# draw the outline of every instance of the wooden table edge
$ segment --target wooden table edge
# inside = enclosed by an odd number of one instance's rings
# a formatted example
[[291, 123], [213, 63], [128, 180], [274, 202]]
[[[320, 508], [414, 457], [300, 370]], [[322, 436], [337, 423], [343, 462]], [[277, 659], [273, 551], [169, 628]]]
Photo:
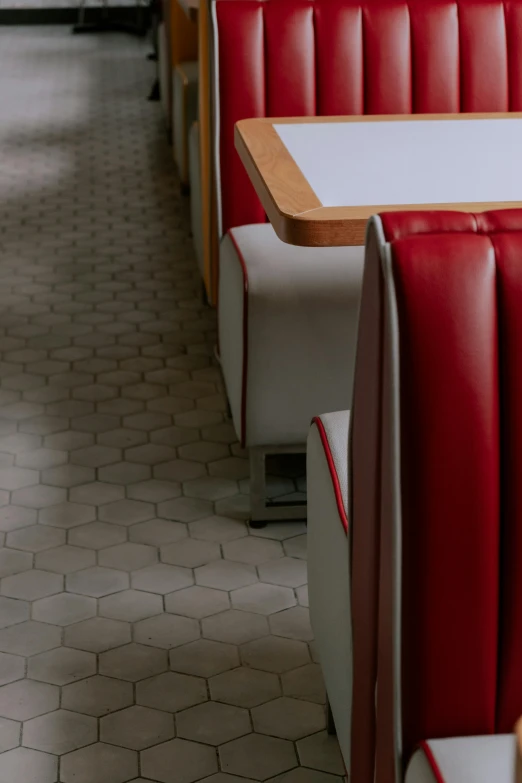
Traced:
[[[393, 115], [280, 118], [256, 118], [241, 120], [235, 125], [234, 136], [236, 149], [267, 215], [279, 238], [287, 243], [299, 246], [351, 246], [364, 244], [367, 220], [374, 214], [388, 211], [454, 211], [477, 212], [499, 209], [522, 207], [522, 202], [494, 202], [382, 205], [344, 206], [328, 207], [323, 206], [274, 128], [278, 124], [296, 124], [330, 122], [406, 121], [476, 119], [522, 119], [522, 113]], [[271, 155], [262, 172], [257, 160], [263, 156], [262, 146], [258, 157], [251, 150], [259, 140], [259, 128], [263, 128], [260, 141], [265, 144]], [[298, 201], [288, 196], [285, 180], [279, 173], [273, 173], [274, 162], [287, 173], [298, 192]], [[256, 139], [248, 132], [256, 128]], [[272, 181], [273, 189], [267, 181]]]

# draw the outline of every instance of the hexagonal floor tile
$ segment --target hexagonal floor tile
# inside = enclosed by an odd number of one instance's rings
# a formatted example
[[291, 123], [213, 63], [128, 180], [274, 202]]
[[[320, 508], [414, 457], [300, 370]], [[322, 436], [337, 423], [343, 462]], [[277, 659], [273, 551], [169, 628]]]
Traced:
[[[213, 509], [210, 501], [184, 497], [180, 497], [176, 499], [167, 501], [158, 505], [158, 516], [164, 518], [175, 521], [189, 523], [207, 517], [211, 514]], [[172, 463], [167, 463], [164, 468]]]
[[262, 781], [288, 770], [297, 765], [297, 760], [293, 744], [284, 740], [254, 734], [250, 734], [220, 747], [219, 752], [222, 770], [229, 773], [251, 778]]
[[68, 753], [61, 760], [60, 775], [62, 783], [105, 783], [109, 780], [113, 783], [123, 783], [130, 780], [138, 775], [138, 754], [133, 751], [102, 743], [96, 743], [85, 748]]
[[115, 647], [119, 647], [131, 641], [131, 627], [130, 623], [99, 617], [95, 617], [90, 619], [67, 627], [64, 634], [64, 644], [71, 647], [96, 653], [100, 653]]
[[127, 534], [125, 528], [112, 524], [101, 522], [93, 522], [81, 526], [70, 531], [68, 535], [68, 544], [76, 546], [99, 550], [126, 542]]
[[242, 587], [253, 584], [259, 580], [254, 567], [225, 560], [219, 560], [196, 569], [195, 572], [196, 584], [203, 586], [229, 591]]
[[187, 538], [172, 544], [161, 547], [160, 554], [162, 562], [190, 568], [195, 568], [204, 565], [221, 558], [220, 546], [216, 543], [191, 538]]
[[0, 631], [0, 651], [13, 654], [27, 656], [39, 653], [56, 647], [60, 644], [61, 638], [61, 629], [56, 626], [30, 620], [7, 628]]
[[96, 561], [95, 552], [85, 548], [78, 547], [67, 545], [39, 553], [35, 557], [35, 567], [60, 574], [65, 574], [86, 568], [95, 564]]
[[287, 557], [279, 559], [267, 562], [259, 566], [259, 572], [261, 580], [268, 583], [289, 587], [298, 587], [307, 583], [307, 569], [305, 561]]
[[260, 705], [277, 698], [281, 695], [279, 681], [276, 675], [264, 672], [249, 669], [242, 667], [218, 675], [208, 680], [212, 699], [240, 707], [250, 708]]
[[264, 528], [257, 529], [251, 531], [251, 535], [258, 537], [272, 539], [281, 541], [301, 535], [306, 533], [306, 522], [289, 521], [287, 522], [283, 522], [271, 523]]
[[25, 469], [20, 467], [9, 467], [4, 469], [3, 467], [0, 478], [0, 489], [10, 491], [37, 484], [39, 476], [38, 471]]
[[129, 706], [133, 703], [133, 689], [131, 683], [96, 675], [84, 680], [63, 687], [62, 694], [62, 708], [96, 717], [102, 716]]
[[20, 721], [24, 721], [54, 710], [58, 708], [59, 700], [59, 689], [53, 685], [27, 680], [21, 680], [1, 687], [0, 692], [0, 716]]
[[141, 705], [169, 712], [177, 712], [203, 702], [207, 700], [207, 693], [205, 681], [201, 678], [170, 672], [168, 672], [138, 683], [136, 687], [136, 702]]
[[[247, 643], [241, 647], [241, 658], [244, 665], [256, 669], [282, 674], [298, 667], [308, 668], [304, 665], [311, 663], [307, 645], [303, 642], [296, 640], [273, 636], [267, 636]], [[287, 695], [297, 695], [292, 692]]]
[[98, 558], [99, 564], [106, 567], [120, 569], [126, 571], [132, 571], [143, 568], [157, 561], [157, 553], [155, 548], [147, 545], [127, 542], [113, 547], [105, 549], [99, 553]]
[[[109, 568], [97, 566], [80, 571], [67, 575], [66, 584], [66, 589], [70, 592], [77, 593], [97, 598], [127, 589], [129, 586], [129, 576], [125, 572]], [[100, 555], [107, 551], [103, 550]]]
[[171, 481], [162, 481], [155, 479], [151, 479], [147, 481], [140, 482], [129, 487], [128, 492], [128, 496], [133, 499], [140, 500], [152, 503], [160, 503], [181, 496], [181, 487], [179, 483]]
[[32, 553], [6, 549], [0, 549], [0, 578], [1, 578], [26, 571], [32, 567]]
[[95, 599], [84, 596], [66, 593], [62, 593], [54, 596], [37, 600], [33, 606], [33, 616], [35, 620], [62, 626], [69, 625], [87, 619], [96, 615], [96, 603]]
[[71, 501], [81, 504], [104, 505], [123, 499], [125, 493], [124, 488], [116, 484], [112, 484], [96, 482], [86, 483], [71, 489], [69, 495]]
[[298, 606], [278, 613], [269, 617], [270, 628], [273, 634], [280, 636], [306, 641], [312, 641], [313, 635], [310, 624], [308, 609]]
[[[175, 522], [162, 519], [152, 519], [145, 522], [139, 523], [129, 528], [129, 539], [133, 542], [157, 546], [169, 545], [173, 542], [177, 542], [187, 537], [188, 533], [186, 525], [180, 522]], [[166, 562], [171, 562], [167, 559], [161, 558]]]
[[95, 445], [74, 451], [71, 455], [71, 459], [72, 463], [83, 466], [93, 468], [99, 468], [120, 461], [121, 457], [121, 450], [101, 445]]
[[55, 783], [57, 780], [57, 757], [30, 749], [21, 747], [5, 752], [2, 756], [2, 783], [20, 783], [21, 780], [25, 783]]
[[14, 681], [20, 679], [24, 676], [24, 659], [21, 657], [4, 653], [0, 653], [0, 686]]
[[42, 472], [42, 483], [54, 487], [70, 488], [95, 481], [95, 470], [88, 467], [70, 464], [66, 464]]
[[304, 585], [296, 589], [296, 594], [298, 601], [299, 605], [309, 609], [309, 604], [308, 585]]
[[229, 450], [226, 445], [214, 442], [204, 441], [198, 441], [179, 447], [179, 454], [184, 459], [197, 461], [198, 462], [209, 463], [220, 458], [229, 456]]
[[218, 641], [240, 645], [257, 638], [267, 635], [269, 631], [267, 619], [261, 615], [232, 609], [217, 615], [202, 619], [203, 636]]
[[35, 509], [40, 509], [59, 504], [66, 500], [66, 490], [62, 488], [51, 486], [41, 485], [20, 489], [12, 493], [11, 500], [13, 504]]
[[[227, 518], [245, 522], [251, 515], [250, 495], [241, 493], [220, 500], [215, 503], [215, 509], [217, 514]], [[271, 527], [273, 523], [268, 526]]]
[[115, 678], [136, 682], [164, 672], [168, 669], [168, 660], [167, 655], [164, 651], [138, 644], [132, 643], [119, 648], [110, 650], [101, 654], [99, 660], [99, 670], [100, 674]]
[[182, 615], [199, 619], [223, 612], [230, 608], [230, 602], [227, 592], [197, 586], [193, 586], [185, 589], [174, 592], [165, 596], [165, 605], [166, 611], [175, 614]]
[[314, 663], [309, 664], [285, 673], [282, 678], [283, 691], [285, 695], [307, 700], [322, 705], [326, 703], [326, 692], [320, 666]]
[[344, 775], [344, 766], [336, 737], [327, 735], [326, 730], [318, 733], [300, 740], [297, 744], [297, 748], [301, 764], [307, 767], [336, 775]]
[[140, 706], [134, 706], [102, 718], [100, 722], [100, 738], [102, 742], [108, 743], [135, 750], [143, 750], [147, 748], [164, 742], [173, 738], [175, 734], [173, 716], [163, 712]]
[[190, 534], [195, 538], [198, 539], [223, 543], [247, 536], [248, 532], [245, 523], [241, 521], [222, 516], [209, 516], [205, 518], [189, 523]]
[[[0, 597], [0, 629], [23, 622], [29, 618], [29, 604], [24, 601], [6, 597]], [[17, 577], [11, 577], [7, 579], [12, 579]]]
[[239, 658], [237, 647], [204, 639], [201, 639], [170, 651], [169, 657], [171, 669], [176, 672], [208, 678], [239, 666]]
[[296, 740], [322, 730], [325, 725], [325, 711], [322, 706], [286, 697], [282, 697], [252, 709], [252, 717], [254, 728], [258, 733], [267, 734], [291, 740]]
[[247, 710], [232, 706], [213, 702], [208, 702], [176, 714], [177, 737], [216, 746], [250, 733], [252, 729], [248, 712]]
[[170, 649], [197, 640], [201, 634], [197, 620], [167, 614], [163, 614], [135, 623], [134, 636], [137, 641], [147, 645], [151, 645], [165, 649]]
[[76, 527], [93, 521], [96, 517], [96, 513], [94, 505], [68, 502], [42, 509], [39, 512], [39, 524], [52, 526], [67, 529]]
[[53, 754], [60, 755], [95, 742], [97, 738], [97, 724], [95, 718], [65, 710], [57, 710], [25, 722], [23, 730], [23, 745], [27, 747]]
[[28, 527], [13, 531], [7, 534], [6, 545], [13, 548], [35, 553], [64, 544], [66, 536], [65, 531], [42, 525], [35, 525]]
[[296, 558], [307, 559], [307, 538], [306, 533], [302, 535], [287, 539], [284, 542], [284, 549], [287, 556]]
[[36, 470], [42, 470], [62, 464], [66, 462], [68, 456], [66, 451], [41, 448], [20, 455], [17, 459], [17, 463], [20, 467], [29, 468]]
[[295, 605], [296, 601], [293, 591], [287, 588], [269, 584], [258, 583], [231, 592], [231, 600], [233, 608], [258, 613], [264, 615], [269, 615], [289, 608]]
[[126, 526], [145, 521], [155, 516], [154, 507], [151, 503], [135, 500], [120, 500], [100, 507], [99, 512], [99, 518], [104, 521]]
[[133, 588], [155, 593], [164, 594], [173, 592], [192, 585], [194, 580], [191, 570], [184, 568], [160, 563], [135, 571], [131, 577], [131, 583]]
[[198, 498], [215, 501], [237, 494], [238, 488], [237, 483], [228, 479], [221, 478], [210, 476], [206, 476], [184, 482], [184, 492], [187, 497]]
[[250, 471], [249, 460], [237, 457], [230, 457], [218, 460], [209, 464], [209, 473], [211, 475], [238, 481], [249, 477]]
[[275, 559], [283, 557], [283, 549], [279, 542], [268, 539], [262, 539], [252, 536], [237, 539], [224, 544], [223, 549], [224, 557], [229, 560], [240, 562], [251, 565], [259, 565], [269, 560]]
[[342, 783], [346, 779], [326, 773], [321, 772], [303, 767], [299, 767], [290, 771], [271, 779], [268, 783]]
[[215, 751], [209, 747], [184, 740], [176, 739], [141, 752], [141, 765], [143, 774], [161, 783], [169, 783], [172, 779], [172, 771], [176, 769], [176, 783], [190, 783], [215, 773], [218, 769]]
[[[147, 480], [151, 477], [151, 469], [148, 465], [135, 464], [131, 464], [127, 462], [120, 462], [98, 469], [98, 477], [100, 481], [105, 482], [124, 485], [128, 485]], [[116, 517], [120, 519], [125, 518], [120, 508], [116, 506], [116, 509], [112, 509], [108, 512], [111, 517]]]
[[35, 524], [37, 519], [37, 512], [33, 509], [25, 508], [20, 506], [6, 505], [0, 509], [0, 531], [6, 532], [31, 525]]
[[58, 685], [64, 685], [74, 681], [82, 679], [96, 673], [96, 659], [94, 655], [87, 652], [66, 648], [57, 648], [32, 657], [28, 662], [28, 677], [37, 680]]
[[[14, 598], [30, 601], [60, 592], [63, 588], [63, 577], [59, 575], [40, 570], [34, 569], [19, 574], [4, 578], [2, 581], [2, 586], [1, 590], [2, 594]], [[6, 613], [0, 609], [0, 627], [3, 627], [2, 623]], [[22, 602], [18, 602], [21, 608], [25, 605]], [[24, 617], [21, 619], [28, 619]]]
[[6, 751], [17, 747], [20, 743], [20, 723], [4, 718], [0, 718], [0, 753], [4, 753]]
[[163, 604], [161, 596], [150, 593], [132, 589], [100, 598], [99, 601], [99, 615], [111, 619], [121, 620], [129, 622], [135, 622], [161, 613], [163, 608]]

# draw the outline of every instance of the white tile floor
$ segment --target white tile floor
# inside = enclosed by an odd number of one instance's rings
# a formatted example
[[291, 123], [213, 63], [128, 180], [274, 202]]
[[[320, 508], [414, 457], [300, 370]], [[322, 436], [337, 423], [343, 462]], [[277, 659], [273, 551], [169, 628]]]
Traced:
[[[226, 418], [218, 371], [214, 364], [215, 313], [202, 306], [184, 202], [180, 198], [158, 105], [145, 101], [154, 74], [144, 44], [123, 36], [74, 38], [67, 29], [6, 29], [0, 32], [0, 542], [0, 736], [0, 783], [121, 783], [128, 781], [235, 783], [270, 780], [292, 783], [335, 783], [343, 772], [335, 739], [325, 736], [324, 691], [312, 652], [306, 593], [305, 532], [301, 523], [274, 525], [254, 533], [246, 527], [248, 465]], [[283, 475], [275, 480], [280, 495], [295, 491], [295, 483]]]

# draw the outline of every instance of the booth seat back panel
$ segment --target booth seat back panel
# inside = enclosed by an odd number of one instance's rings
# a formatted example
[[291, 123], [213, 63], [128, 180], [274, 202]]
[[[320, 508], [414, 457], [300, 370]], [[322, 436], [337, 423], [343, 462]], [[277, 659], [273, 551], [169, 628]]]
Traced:
[[396, 294], [399, 341], [401, 487], [402, 525], [401, 613], [402, 729], [406, 759], [420, 740], [439, 737], [510, 732], [522, 709], [522, 485], [520, 478], [522, 467], [522, 370], [519, 359], [522, 352], [522, 210], [447, 218], [445, 233], [436, 233], [442, 216], [428, 214], [409, 226], [413, 234], [406, 237], [408, 216], [382, 216], [386, 237], [392, 240], [392, 267]]
[[234, 123], [247, 117], [358, 114], [389, 114], [522, 111], [522, 3], [518, 0], [503, 2], [492, 0], [408, 0], [365, 0], [215, 0], [215, 33], [217, 40], [217, 92], [220, 139], [219, 160], [223, 233], [233, 226], [264, 221], [265, 215], [234, 148]]

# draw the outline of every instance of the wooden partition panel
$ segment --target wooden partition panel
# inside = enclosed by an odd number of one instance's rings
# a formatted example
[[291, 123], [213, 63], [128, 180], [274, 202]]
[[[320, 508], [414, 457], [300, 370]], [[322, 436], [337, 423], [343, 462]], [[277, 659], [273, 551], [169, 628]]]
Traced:
[[171, 64], [173, 70], [179, 63], [190, 60], [197, 60], [198, 56], [198, 28], [197, 24], [189, 19], [177, 0], [165, 0], [168, 7], [170, 39]]
[[204, 283], [209, 303], [213, 305], [217, 303], [218, 268], [219, 245], [218, 240], [215, 184], [213, 159], [214, 153], [213, 141], [215, 131], [212, 114], [211, 75], [211, 25], [209, 3], [202, 0], [199, 9], [199, 117], [200, 139], [201, 182], [204, 263]]

